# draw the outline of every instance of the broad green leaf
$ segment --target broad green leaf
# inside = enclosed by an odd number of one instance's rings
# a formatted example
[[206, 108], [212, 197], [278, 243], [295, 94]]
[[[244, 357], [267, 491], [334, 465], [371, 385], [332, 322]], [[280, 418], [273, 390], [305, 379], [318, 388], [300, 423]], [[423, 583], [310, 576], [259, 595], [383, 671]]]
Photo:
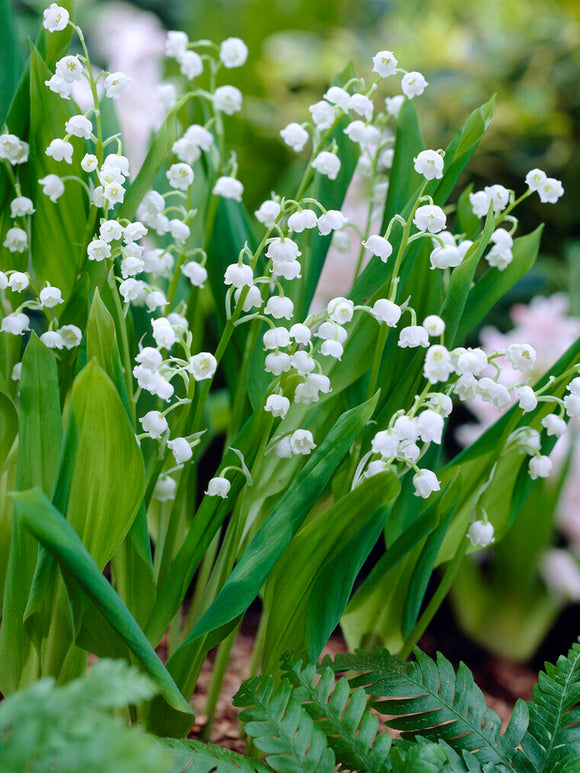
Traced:
[[[451, 523], [438, 557], [438, 563], [449, 560], [454, 554], [466, 530], [479, 489], [487, 481], [496, 462], [497, 466], [492, 481], [483, 494], [479, 504], [485, 508], [495, 528], [496, 539], [501, 538], [513, 521], [535, 484], [527, 473], [529, 457], [514, 450], [502, 454], [508, 436], [518, 426], [528, 426], [541, 430], [541, 418], [552, 410], [549, 404], [541, 403], [533, 413], [522, 415], [520, 409], [515, 405], [507, 412], [479, 438], [462, 452], [441, 471], [440, 478], [444, 484], [459, 469], [463, 478], [463, 491], [461, 503]], [[559, 377], [580, 361], [580, 339], [578, 339], [534, 386], [536, 390], [546, 384], [551, 376]], [[565, 394], [566, 378], [551, 385], [550, 393], [560, 398]]]
[[417, 561], [421, 552], [421, 545], [415, 545], [406, 555], [399, 560], [394, 561], [394, 565], [388, 575], [381, 576], [372, 591], [362, 597], [355, 594], [340, 622], [342, 632], [350, 650], [360, 647], [368, 648], [379, 641], [394, 652], [399, 652], [404, 642], [401, 627], [406, 605], [406, 595], [413, 576]]
[[135, 216], [138, 207], [145, 195], [153, 185], [156, 176], [170, 154], [172, 146], [177, 138], [177, 130], [176, 113], [172, 110], [167, 115], [158, 131], [137, 176], [131, 184], [117, 212], [117, 219], [126, 218], [131, 221]]
[[459, 178], [471, 156], [475, 150], [490, 124], [493, 115], [495, 103], [495, 95], [490, 100], [472, 112], [448, 145], [445, 154], [444, 175], [441, 180], [433, 180], [427, 188], [426, 192], [434, 197], [436, 203], [440, 204], [445, 202], [454, 189]]
[[[195, 514], [179, 550], [172, 563], [167, 576], [158, 589], [158, 598], [146, 628], [146, 633], [151, 641], [157, 644], [170, 622], [182, 604], [193, 577], [210, 544], [231, 508], [230, 500], [235, 502], [245, 484], [245, 478], [241, 475], [235, 475], [231, 481], [231, 488], [227, 501], [216, 497], [205, 496]], [[243, 453], [246, 463], [252, 467], [262, 432], [267, 431], [267, 420], [263, 411], [257, 411], [241, 430], [232, 445]], [[225, 455], [220, 469], [232, 464], [239, 464], [239, 458], [231, 451]], [[216, 474], [221, 474], [219, 469]]]
[[[139, 623], [144, 626], [153, 606], [156, 594], [150, 543], [145, 506], [141, 504], [127, 537], [112, 559], [112, 570], [116, 588], [132, 613]], [[131, 415], [117, 340], [114, 321], [96, 288], [90, 312], [87, 329], [87, 356], [89, 360], [94, 357], [113, 382], [122, 401], [129, 420]]]
[[383, 234], [389, 222], [394, 215], [402, 212], [410, 199], [421, 185], [421, 177], [414, 171], [413, 160], [425, 147], [418, 120], [416, 106], [414, 100], [404, 99], [397, 121], [397, 127], [395, 140], [393, 162], [390, 174], [389, 185], [381, 230]]
[[305, 626], [307, 650], [309, 659], [317, 660], [325, 645], [329, 640], [346, 608], [356, 580], [362, 567], [381, 535], [390, 511], [389, 507], [382, 506], [377, 509], [360, 530], [354, 538], [350, 540], [338, 555], [324, 567], [316, 584], [311, 593], [306, 614]]
[[30, 81], [31, 115], [30, 153], [35, 160], [34, 198], [36, 209], [32, 222], [33, 266], [39, 283], [46, 281], [61, 288], [65, 300], [71, 294], [86, 257], [83, 253], [88, 209], [87, 195], [76, 181], [67, 181], [65, 192], [55, 204], [42, 193], [37, 181], [48, 174], [85, 176], [79, 165], [83, 152], [83, 141], [77, 138], [70, 138], [74, 148], [72, 165], [56, 162], [44, 153], [53, 138], [62, 136], [64, 123], [75, 113], [71, 104], [49, 90], [43, 83], [52, 76], [38, 51], [31, 45]]
[[2, 374], [0, 372], [0, 469], [1, 471], [18, 432], [18, 415], [16, 407], [13, 400], [8, 391]]
[[45, 547], [58, 562], [67, 585], [77, 584], [100, 611], [106, 620], [117, 632], [155, 683], [169, 706], [176, 711], [193, 719], [193, 713], [143, 633], [99, 568], [71, 525], [37, 487], [28, 491], [15, 493], [14, 497], [18, 504], [18, 513], [23, 523]]
[[[0, 374], [2, 374], [7, 390], [14, 397], [17, 391], [16, 387], [17, 383], [12, 378], [13, 367], [21, 360], [22, 346], [22, 341], [20, 336], [8, 335], [4, 335], [0, 337]], [[6, 211], [5, 215], [8, 215], [8, 211]]]
[[86, 336], [87, 354], [87, 362], [94, 358], [109, 377], [117, 389], [127, 413], [130, 419], [129, 399], [127, 394], [117, 339], [114, 320], [102, 299], [98, 289], [96, 287], [89, 314]]
[[22, 68], [20, 50], [18, 42], [19, 38], [12, 2], [8, 0], [0, 0], [0, 17], [3, 21], [0, 30], [0, 80], [2, 84], [0, 91], [0, 126], [4, 125], [8, 112], [9, 106], [18, 83]]
[[[433, 573], [439, 550], [444, 538], [450, 521], [454, 513], [461, 494], [461, 479], [457, 476], [436, 499], [431, 509], [431, 518], [438, 524], [425, 540], [411, 580], [409, 584], [402, 625], [402, 633], [405, 638], [411, 633], [418, 619], [425, 594]], [[410, 524], [410, 529], [414, 528]]]
[[490, 209], [485, 221], [483, 232], [476, 241], [469, 249], [462, 263], [451, 272], [450, 279], [440, 315], [445, 322], [445, 337], [449, 350], [463, 341], [456, 334], [465, 310], [474, 276], [481, 257], [489, 242], [495, 226], [494, 212]]
[[46, 348], [33, 332], [26, 348], [22, 363], [20, 397], [19, 441], [18, 455], [17, 484], [19, 491], [33, 486], [40, 486], [48, 495], [52, 490], [57, 473], [62, 435], [62, 428], [56, 359], [53, 352]]
[[381, 556], [372, 569], [369, 575], [353, 596], [347, 609], [347, 613], [354, 612], [366, 603], [390, 572], [403, 559], [436, 528], [438, 524], [433, 517], [433, 509], [435, 502], [430, 504], [422, 510], [418, 518], [413, 522], [412, 527], [403, 531], [397, 539], [387, 547], [385, 553]]
[[[36, 486], [42, 488], [46, 494], [50, 494], [56, 476], [62, 433], [57, 367], [54, 354], [45, 347], [33, 333], [26, 348], [23, 360], [21, 378], [19, 443], [16, 477], [17, 489], [22, 490]], [[31, 641], [23, 625], [23, 617], [36, 566], [38, 547], [36, 540], [20, 524], [16, 517], [13, 524], [3, 609], [3, 619], [0, 628], [0, 691], [8, 695], [36, 678], [38, 665]]]
[[[309, 602], [323, 571], [342, 551], [359, 532], [382, 504], [391, 504], [400, 489], [398, 479], [390, 472], [371, 477], [300, 529], [283, 552], [266, 581], [264, 600], [267, 617], [267, 625], [263, 659], [263, 669], [265, 673], [277, 673], [279, 658], [284, 651], [291, 650], [298, 657], [308, 655], [310, 659], [317, 659], [321, 652], [307, 653], [306, 628]], [[330, 588], [326, 586], [325, 591], [329, 592]]]
[[[427, 503], [415, 497], [416, 514], [413, 518], [406, 513], [404, 518], [398, 519], [404, 522], [403, 531], [388, 545], [384, 554], [376, 563], [368, 577], [352, 597], [341, 623], [350, 648], [361, 646], [366, 638], [387, 637], [395, 650], [405, 637], [404, 628], [413, 626], [419, 613], [426, 586], [429, 580], [445, 530], [461, 491], [461, 482], [456, 479]], [[408, 509], [402, 494], [397, 500], [396, 511]], [[386, 535], [392, 533], [396, 512], [387, 521]]]
[[[259, 592], [269, 573], [305, 518], [360, 431], [372, 415], [378, 394], [367, 402], [343, 414], [329, 432], [324, 440], [304, 465], [283, 498], [279, 499], [266, 520], [260, 527], [216, 598], [189, 636], [168, 661], [168, 668], [180, 685], [188, 682], [193, 656], [198, 654], [200, 638], [214, 632], [228, 634], [234, 624], [247, 609]], [[170, 716], [166, 718], [169, 728], [174, 724]]]
[[121, 544], [132, 524], [143, 497], [144, 489], [144, 474], [142, 457], [123, 404], [111, 380], [93, 358], [78, 376], [73, 386], [68, 424], [74, 425], [74, 431], [67, 430], [66, 442], [74, 436], [76, 442], [66, 509], [67, 519], [75, 529], [101, 569], [108, 562]]
[[464, 313], [457, 332], [455, 341], [462, 341], [477, 325], [481, 323], [487, 313], [508, 291], [514, 284], [530, 270], [537, 258], [543, 226], [539, 226], [536, 230], [529, 234], [514, 240], [513, 251], [513, 260], [504, 271], [500, 271], [495, 268], [490, 268], [471, 290], [468, 296]]
[[[0, 124], [6, 122], [10, 132], [27, 141], [30, 119], [30, 71], [28, 62], [21, 75], [15, 92], [12, 97], [7, 115], [3, 115]], [[49, 33], [45, 28], [41, 26], [35, 45], [49, 68], [53, 68], [56, 62], [68, 49], [72, 35], [72, 30], [69, 25], [65, 30], [55, 33]], [[5, 199], [12, 186], [4, 169], [0, 168], [0, 205], [5, 204]], [[68, 10], [72, 19], [74, 19], [74, 0], [63, 0], [58, 4]], [[5, 19], [4, 12], [1, 18]], [[3, 77], [0, 82], [4, 83]]]
[[[114, 555], [132, 524], [143, 495], [144, 477], [141, 455], [123, 405], [111, 381], [93, 358], [78, 376], [73, 385], [60, 472], [54, 495], [55, 506], [65, 511], [69, 520], [101, 569]], [[58, 605], [58, 612], [53, 611], [51, 598], [57, 591], [55, 568], [52, 559], [40, 552], [25, 615], [32, 636], [48, 635], [66, 639], [69, 613], [66, 606]], [[62, 657], [67, 653], [66, 641], [61, 641]]]
[[274, 507], [268, 519], [260, 528], [241, 558], [212, 606], [197, 625], [189, 638], [193, 640], [232, 619], [247, 609], [259, 591], [268, 575], [328, 482], [358, 433], [372, 415], [378, 396], [343, 414], [329, 432], [324, 440], [305, 464], [283, 498]]
[[4, 591], [9, 562], [13, 514], [13, 505], [11, 499], [6, 495], [15, 489], [16, 477], [16, 455], [12, 453], [6, 461], [0, 477], [0, 605], [3, 603]]

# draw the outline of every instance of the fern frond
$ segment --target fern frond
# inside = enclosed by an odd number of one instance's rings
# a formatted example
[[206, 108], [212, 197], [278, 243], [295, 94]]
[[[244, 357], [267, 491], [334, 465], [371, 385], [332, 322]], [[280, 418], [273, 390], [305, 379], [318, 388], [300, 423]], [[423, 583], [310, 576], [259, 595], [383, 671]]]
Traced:
[[243, 709], [239, 716], [245, 731], [253, 740], [256, 747], [267, 755], [266, 759], [268, 766], [281, 773], [332, 773], [335, 763], [334, 753], [328, 745], [324, 734], [314, 723], [310, 716], [292, 694], [292, 686], [288, 680], [282, 680], [275, 691], [273, 676], [251, 678], [245, 681], [234, 698], [234, 705]]
[[518, 703], [505, 734], [500, 734], [501, 723], [497, 714], [486, 706], [483, 694], [475, 684], [470, 670], [462, 663], [456, 674], [451, 664], [439, 652], [436, 662], [415, 648], [416, 662], [402, 663], [385, 651], [377, 648], [371, 653], [358, 652], [351, 656], [345, 655], [337, 656], [334, 666], [334, 671], [353, 670], [365, 672], [349, 681], [352, 687], [362, 686], [369, 695], [379, 697], [372, 704], [381, 714], [396, 716], [385, 720], [387, 725], [402, 732], [403, 739], [414, 739], [418, 734], [430, 740], [442, 739], [461, 755], [465, 750], [481, 765], [494, 765], [499, 770], [511, 770], [511, 761], [527, 727], [528, 710], [524, 701]]
[[387, 761], [392, 741], [391, 737], [385, 733], [380, 734], [377, 739], [378, 717], [367, 709], [367, 700], [365, 692], [362, 688], [357, 688], [352, 694], [347, 680], [343, 678], [335, 685], [334, 674], [330, 668], [326, 669], [316, 685], [316, 666], [311, 663], [302, 668], [302, 660], [296, 660], [287, 654], [282, 657], [284, 676], [294, 687], [294, 697], [301, 702], [303, 707], [316, 722], [317, 727], [326, 735], [328, 743], [335, 753], [339, 769], [369, 771], [380, 773], [388, 771]]
[[539, 674], [539, 680], [533, 691], [533, 701], [529, 703], [530, 721], [528, 730], [521, 742], [522, 749], [518, 751], [514, 760], [514, 768], [522, 773], [577, 773], [580, 769], [580, 643], [575, 643], [566, 656], [561, 656], [555, 664], [545, 664], [546, 671]]
[[180, 767], [178, 771], [187, 771], [187, 773], [271, 773], [271, 770], [259, 761], [250, 759], [234, 752], [213, 744], [190, 739], [158, 738], [157, 740], [171, 756]]
[[[391, 754], [392, 773], [475, 773], [464, 764], [456, 753], [443, 740], [436, 743], [429, 742], [418, 736], [414, 742], [398, 741]], [[476, 773], [483, 773], [480, 766]]]

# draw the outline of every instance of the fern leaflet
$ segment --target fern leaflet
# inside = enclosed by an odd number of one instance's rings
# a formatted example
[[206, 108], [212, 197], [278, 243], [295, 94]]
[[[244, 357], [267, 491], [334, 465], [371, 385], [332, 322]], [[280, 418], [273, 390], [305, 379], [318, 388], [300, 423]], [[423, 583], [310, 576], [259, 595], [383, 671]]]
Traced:
[[179, 767], [174, 769], [173, 773], [179, 773], [183, 771], [189, 773], [271, 773], [270, 769], [260, 762], [246, 757], [216, 745], [190, 739], [158, 738], [158, 742], [169, 752]]
[[303, 707], [316, 722], [317, 726], [325, 733], [329, 746], [333, 749], [340, 769], [370, 771], [374, 773], [383, 773], [388, 770], [387, 761], [392, 741], [390, 736], [384, 732], [377, 739], [378, 717], [367, 709], [367, 699], [364, 689], [358, 688], [352, 694], [347, 679], [340, 679], [336, 685], [332, 669], [327, 668], [316, 685], [316, 666], [312, 663], [302, 668], [302, 661], [294, 659], [287, 654], [282, 657], [284, 675], [294, 686], [294, 697], [302, 703]]
[[280, 773], [332, 773], [335, 765], [334, 753], [328, 745], [324, 734], [315, 724], [310, 716], [293, 695], [290, 682], [284, 678], [274, 691], [274, 680], [272, 676], [252, 678], [243, 683], [239, 691], [234, 697], [234, 705], [243, 709], [239, 716], [244, 725], [245, 732], [252, 737], [256, 747], [267, 755], [266, 761], [269, 766]]
[[494, 766], [498, 771], [512, 770], [511, 761], [527, 727], [528, 711], [524, 700], [517, 703], [509, 725], [504, 735], [500, 734], [501, 723], [497, 714], [486, 706], [483, 694], [475, 684], [470, 670], [462, 662], [456, 675], [451, 664], [439, 652], [436, 662], [415, 648], [416, 662], [402, 663], [384, 650], [375, 649], [372, 653], [357, 652], [353, 655], [338, 655], [332, 667], [334, 671], [358, 671], [363, 673], [349, 681], [352, 687], [363, 686], [367, 694], [381, 698], [372, 702], [373, 707], [383, 714], [396, 716], [385, 720], [387, 725], [400, 731], [404, 739], [413, 739], [418, 735], [431, 740], [442, 739], [460, 754], [466, 750], [482, 765]]
[[524, 773], [579, 773], [580, 764], [580, 643], [575, 643], [566, 656], [561, 656], [555, 665], [546, 663], [546, 672], [539, 673], [539, 681], [533, 691], [533, 702], [529, 703], [530, 717], [530, 727], [521, 742], [522, 749], [517, 752], [514, 761], [514, 769]]

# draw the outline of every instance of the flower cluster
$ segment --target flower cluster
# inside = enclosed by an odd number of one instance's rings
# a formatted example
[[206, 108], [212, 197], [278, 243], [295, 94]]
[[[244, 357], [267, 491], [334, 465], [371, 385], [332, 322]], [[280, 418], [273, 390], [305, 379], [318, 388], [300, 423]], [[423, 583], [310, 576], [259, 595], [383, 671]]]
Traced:
[[[368, 314], [377, 342], [369, 362], [367, 396], [374, 394], [388, 337], [399, 357], [421, 358], [423, 385], [408, 407], [398, 406], [378, 429], [366, 450], [354, 444], [351, 486], [387, 469], [402, 477], [410, 471], [416, 495], [426, 499], [441, 488], [435, 471], [419, 465], [431, 443], [441, 444], [454, 399], [467, 402], [476, 396], [501, 409], [516, 401], [522, 413], [534, 412], [539, 402], [553, 401], [555, 411], [543, 419], [546, 436], [563, 434], [567, 419], [580, 417], [580, 380], [570, 377], [569, 393], [562, 401], [529, 385], [536, 352], [529, 343], [516, 341], [500, 351], [446, 346], [446, 325], [439, 309], [417, 319], [420, 299], [403, 295], [404, 264], [412, 250], [427, 245], [431, 276], [443, 284], [481, 246], [490, 267], [503, 271], [514, 259], [514, 240], [518, 222], [511, 212], [526, 197], [537, 191], [542, 202], [555, 202], [563, 192], [561, 184], [536, 168], [526, 176], [527, 191], [520, 197], [498, 184], [469, 195], [474, 215], [495, 219], [490, 244], [480, 245], [483, 237], [454, 233], [446, 211], [426, 191], [447, 172], [445, 151], [424, 149], [414, 157], [412, 171], [419, 192], [411, 208], [378, 228], [393, 158], [394, 129], [403, 102], [421, 95], [428, 84], [422, 73], [401, 69], [392, 51], [379, 51], [373, 59], [374, 82], [368, 87], [361, 77], [330, 87], [319, 101], [309, 106], [310, 119], [288, 124], [279, 132], [285, 145], [300, 154], [308, 145], [311, 155], [294, 199], [273, 193], [254, 213], [262, 234], [255, 250], [247, 244], [225, 259], [225, 325], [215, 352], [200, 336], [192, 300], [208, 286], [207, 248], [216, 211], [221, 205], [236, 206], [244, 200], [235, 154], [226, 155], [224, 136], [224, 119], [242, 109], [244, 97], [234, 85], [218, 85], [218, 73], [245, 65], [249, 50], [240, 38], [229, 38], [218, 45], [205, 41], [192, 42], [184, 32], [169, 31], [164, 52], [178, 63], [184, 88], [163, 84], [165, 108], [182, 116], [190, 99], [202, 102], [205, 121], [185, 126], [173, 144], [162, 191], [148, 190], [139, 203], [135, 220], [121, 216], [131, 170], [120, 137], [103, 138], [101, 98], [123, 99], [131, 79], [121, 72], [103, 72], [95, 78], [81, 32], [55, 3], [45, 11], [45, 28], [55, 34], [71, 24], [78, 33], [85, 53], [61, 57], [46, 87], [69, 100], [76, 82], [87, 80], [94, 102], [86, 112], [73, 115], [45, 148], [47, 156], [79, 173], [63, 176], [50, 174], [39, 181], [45, 195], [58, 206], [68, 180], [74, 180], [86, 192], [94, 226], [85, 243], [83, 257], [92, 271], [103, 271], [122, 320], [132, 308], [145, 323], [137, 355], [124, 340], [124, 364], [140, 443], [155, 442], [161, 463], [154, 498], [167, 502], [176, 496], [179, 469], [192, 460], [201, 436], [204, 403], [234, 329], [247, 323], [262, 345], [264, 393], [260, 409], [271, 430], [262, 450], [280, 459], [307, 456], [321, 443], [309, 426], [307, 406], [333, 399], [333, 371], [343, 359], [348, 365], [351, 330]], [[308, 239], [348, 244], [353, 233], [359, 258], [354, 277], [359, 277], [365, 257], [386, 273], [385, 289], [361, 304], [337, 293], [321, 310], [296, 314], [300, 283], [309, 270]], [[55, 309], [66, 301], [56, 286], [35, 287], [32, 274], [13, 270], [0, 275], [0, 290], [35, 295], [3, 316], [2, 331], [23, 335], [31, 325], [24, 308], [42, 309], [49, 322], [41, 338], [49, 348], [66, 349], [79, 345], [83, 332], [73, 325], [60, 325]], [[345, 174], [337, 132], [359, 156], [358, 173], [370, 180], [371, 204], [366, 222], [361, 228], [342, 212], [308, 195], [312, 181], [324, 176], [326, 186]], [[10, 204], [11, 225], [2, 244], [11, 253], [24, 253], [30, 246], [30, 219], [35, 214], [34, 200], [23, 195], [16, 177], [15, 195]], [[533, 478], [548, 476], [551, 464], [538, 432], [519, 430], [507, 444], [530, 455], [529, 474]], [[13, 168], [27, 161], [28, 145], [9, 133], [0, 136], [0, 160]], [[252, 481], [242, 457], [240, 467], [220, 467], [204, 491], [208, 497], [228, 498], [232, 483], [225, 474], [236, 470]], [[383, 79], [401, 75], [400, 94], [387, 98], [381, 113], [372, 98]], [[475, 519], [467, 535], [474, 545], [490, 544], [494, 535], [488, 520]], [[501, 358], [518, 376], [508, 388], [499, 379]], [[202, 216], [196, 213], [198, 186], [207, 185], [208, 202]]]

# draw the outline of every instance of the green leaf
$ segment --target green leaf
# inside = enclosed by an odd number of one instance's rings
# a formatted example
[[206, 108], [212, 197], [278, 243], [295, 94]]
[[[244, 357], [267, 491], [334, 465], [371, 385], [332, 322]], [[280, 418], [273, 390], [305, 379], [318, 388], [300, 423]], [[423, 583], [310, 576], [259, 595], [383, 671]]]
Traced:
[[[391, 473], [383, 473], [366, 480], [307, 524], [295, 535], [278, 560], [267, 579], [264, 596], [267, 624], [263, 658], [263, 671], [276, 675], [280, 654], [286, 650], [291, 650], [298, 656], [306, 655], [313, 660], [318, 658], [320, 651], [307, 653], [306, 629], [309, 603], [315, 588], [320, 582], [322, 572], [343, 550], [365, 525], [379, 506], [392, 504], [401, 488], [398, 479]], [[342, 609], [336, 611], [336, 623], [342, 613]], [[328, 593], [331, 589], [326, 585], [323, 592]], [[292, 576], [292, 582], [288, 583], [288, 576]]]
[[[461, 494], [461, 481], [458, 475], [445, 488], [428, 509], [433, 520], [437, 525], [426, 539], [419, 556], [409, 585], [402, 623], [402, 633], [405, 638], [410, 635], [419, 617], [422, 603], [437, 560], [439, 550], [444, 539], [451, 519], [454, 513]], [[415, 527], [410, 523], [408, 528], [411, 530]]]
[[[377, 399], [377, 394], [367, 402], [343, 414], [332, 428], [325, 439], [304, 465], [287, 491], [285, 497], [280, 499], [265, 522], [261, 525], [213, 602], [187, 638], [170, 658], [167, 665], [179, 685], [189, 685], [195, 662], [206, 645], [214, 646], [229, 633], [259, 592], [270, 571], [301, 524], [359, 432], [371, 416]], [[182, 728], [167, 713], [163, 718], [166, 734], [174, 734]], [[208, 635], [205, 645], [202, 639]]]
[[[196, 571], [217, 531], [231, 509], [230, 501], [235, 501], [246, 483], [245, 476], [238, 474], [232, 477], [230, 492], [227, 501], [217, 497], [205, 496], [197, 510], [180, 548], [172, 563], [166, 578], [159, 586], [157, 600], [146, 628], [147, 635], [153, 643], [158, 643], [167, 627], [181, 606]], [[232, 443], [233, 447], [241, 451], [248, 465], [252, 466], [262, 433], [266, 431], [267, 419], [264, 411], [255, 412]], [[226, 466], [239, 464], [239, 459], [231, 449], [224, 456], [221, 466], [216, 475]]]
[[129, 404], [117, 339], [114, 320], [102, 299], [98, 289], [96, 288], [90, 309], [86, 333], [87, 361], [94, 359], [109, 377], [117, 389], [129, 417], [130, 413]]
[[30, 137], [31, 155], [35, 160], [34, 170], [36, 177], [33, 181], [36, 212], [32, 220], [33, 267], [40, 285], [46, 281], [59, 287], [65, 299], [72, 293], [79, 273], [86, 260], [83, 250], [88, 209], [87, 195], [75, 181], [67, 181], [65, 192], [55, 204], [40, 191], [37, 181], [48, 174], [86, 176], [80, 166], [84, 143], [78, 138], [70, 138], [74, 148], [73, 163], [63, 170], [63, 162], [56, 162], [45, 154], [45, 150], [54, 137], [61, 136], [65, 122], [76, 112], [70, 103], [49, 90], [44, 83], [51, 75], [39, 52], [31, 45], [30, 82], [31, 116], [31, 132]]
[[53, 352], [46, 348], [33, 332], [25, 351], [22, 363], [20, 397], [20, 421], [17, 478], [18, 489], [22, 490], [34, 486], [38, 486], [50, 495], [57, 473], [62, 434], [62, 425], [56, 360]]
[[491, 207], [485, 221], [483, 232], [469, 249], [462, 263], [451, 272], [449, 284], [441, 311], [441, 316], [445, 322], [446, 340], [450, 349], [460, 344], [464, 340], [456, 334], [465, 311], [476, 269], [495, 228], [495, 221]]
[[414, 100], [404, 99], [397, 121], [397, 127], [395, 139], [393, 162], [390, 174], [389, 185], [381, 230], [383, 234], [389, 222], [395, 214], [402, 213], [409, 200], [413, 197], [421, 184], [421, 180], [414, 169], [413, 160], [425, 147], [418, 120], [416, 106]]
[[[417, 619], [425, 589], [431, 575], [434, 547], [445, 533], [445, 527], [440, 523], [447, 520], [459, 497], [461, 486], [460, 481], [456, 479], [426, 504], [412, 495], [408, 497], [408, 481], [403, 487], [402, 494], [397, 500], [396, 508], [389, 518], [385, 531], [386, 551], [377, 562], [364, 582], [357, 590], [351, 599], [341, 622], [343, 632], [350, 648], [359, 647], [368, 635], [373, 635], [388, 643], [393, 650], [400, 648], [405, 638], [403, 626], [412, 627]], [[426, 549], [425, 545], [431, 545], [431, 549]], [[439, 530], [438, 536], [431, 536]]]
[[174, 710], [191, 717], [193, 713], [140, 628], [128, 611], [122, 601], [104, 576], [74, 529], [38, 488], [13, 494], [18, 506], [18, 514], [23, 523], [59, 563], [67, 588], [79, 586], [100, 611], [107, 623], [112, 626], [133, 653], [144, 669], [158, 686], [163, 697]]
[[462, 341], [477, 325], [481, 323], [488, 312], [511, 288], [522, 277], [529, 271], [534, 264], [538, 254], [543, 226], [539, 226], [536, 230], [529, 234], [514, 240], [513, 251], [513, 260], [504, 271], [491, 267], [470, 291], [465, 304], [465, 310], [458, 328], [455, 340]]
[[5, 463], [4, 467], [0, 476], [0, 609], [3, 601], [5, 586], [8, 568], [12, 530], [13, 510], [13, 505], [11, 499], [7, 496], [7, 492], [15, 490], [16, 480], [16, 454], [11, 454]]
[[268, 519], [260, 528], [241, 558], [215, 601], [196, 626], [188, 639], [172, 658], [172, 662], [181, 658], [188, 643], [232, 619], [246, 610], [256, 596], [270, 572], [324, 488], [360, 430], [372, 416], [378, 394], [370, 400], [343, 414], [332, 428], [324, 440], [308, 460], [287, 491], [285, 497], [275, 505]]
[[127, 191], [123, 202], [118, 209], [116, 217], [119, 219], [126, 218], [133, 221], [138, 207], [145, 195], [153, 185], [156, 176], [170, 154], [172, 146], [177, 138], [177, 120], [175, 111], [170, 111], [157, 131], [155, 137], [139, 172]]
[[4, 378], [0, 372], [0, 471], [2, 469], [18, 432], [18, 415], [16, 407], [12, 398], [8, 391]]
[[495, 104], [495, 95], [490, 100], [472, 112], [446, 148], [445, 157], [444, 174], [442, 180], [433, 180], [427, 188], [426, 193], [432, 195], [438, 204], [445, 202], [455, 187], [460, 176], [470, 158], [490, 124], [493, 115]]
[[[580, 756], [580, 739], [578, 735], [578, 723], [580, 715], [580, 644], [574, 643], [566, 656], [560, 656], [555, 664], [545, 663], [545, 672], [540, 672], [538, 682], [533, 691], [533, 701], [528, 703], [530, 719], [529, 727], [516, 754], [514, 768], [522, 773], [551, 773], [552, 771], [577, 770], [578, 760]], [[576, 767], [564, 767], [571, 763], [576, 763]]]
[[333, 665], [333, 671], [355, 670], [363, 673], [349, 681], [352, 687], [364, 687], [367, 694], [375, 698], [371, 703], [372, 707], [385, 716], [385, 725], [401, 732], [402, 739], [410, 740], [419, 735], [428, 740], [443, 740], [457, 752], [468, 751], [479, 763], [503, 766], [511, 770], [511, 760], [527, 728], [528, 712], [521, 709], [515, 712], [504, 735], [500, 735], [501, 721], [497, 714], [486, 706], [484, 696], [475, 683], [469, 670], [462, 662], [456, 674], [451, 664], [439, 652], [436, 662], [415, 647], [416, 661], [403, 663], [377, 647], [371, 654], [359, 651], [353, 655], [338, 655]]
[[252, 739], [257, 748], [266, 754], [266, 761], [271, 769], [285, 773], [330, 773], [334, 770], [335, 759], [333, 751], [329, 748], [323, 731], [317, 727], [307, 712], [293, 696], [290, 683], [284, 679], [274, 691], [274, 679], [270, 676], [252, 678], [243, 683], [239, 691], [234, 697], [234, 706], [242, 708], [239, 717], [244, 726], [244, 730]]
[[[54, 494], [55, 506], [66, 512], [68, 519], [101, 569], [114, 555], [130, 529], [143, 496], [144, 480], [142, 458], [124, 407], [111, 381], [93, 359], [76, 378], [72, 391], [61, 466]], [[63, 630], [52, 618], [58, 617], [54, 611], [52, 598], [56, 591], [54, 563], [40, 552], [24, 619], [38, 643], [40, 635], [49, 635], [48, 629], [54, 627], [64, 649]], [[95, 626], [91, 616], [91, 610], [87, 610], [85, 629], [91, 628], [97, 636], [89, 639], [94, 652], [101, 646], [99, 638], [107, 639], [108, 633], [104, 626]], [[75, 607], [73, 619], [77, 639], [80, 643], [81, 620], [85, 611], [79, 601]], [[67, 618], [68, 610], [60, 606], [60, 614]], [[103, 654], [113, 654], [105, 649]], [[114, 654], [125, 654], [117, 650]]]
[[[37, 486], [50, 495], [57, 472], [62, 433], [58, 379], [56, 362], [53, 352], [47, 349], [33, 332], [26, 348], [22, 363], [20, 401], [20, 425], [16, 483], [19, 490]], [[38, 547], [36, 540], [20, 524], [16, 517], [13, 524], [3, 609], [3, 620], [0, 629], [0, 689], [6, 696], [36, 678], [38, 666], [30, 638], [23, 624], [23, 617], [28, 601], [28, 597], [36, 566]]]
[[[150, 543], [145, 507], [142, 502], [126, 539], [112, 559], [112, 570], [117, 589], [132, 613], [141, 625], [145, 625], [154, 603], [156, 594]], [[101, 297], [97, 287], [91, 306], [86, 333], [88, 360], [94, 358], [108, 375], [118, 391], [129, 420], [131, 414], [119, 351], [114, 321]]]
[[190, 773], [270, 773], [271, 768], [258, 761], [213, 744], [190, 739], [157, 738], [157, 741], [167, 750], [180, 766], [180, 771], [186, 770]]
[[0, 126], [4, 125], [12, 98], [18, 83], [22, 68], [22, 64], [19, 45], [18, 46], [19, 37], [14, 15], [13, 4], [8, 0], [0, 0], [0, 16], [2, 23], [0, 30], [0, 79], [2, 86], [0, 93]]
[[312, 590], [306, 612], [305, 629], [306, 643], [309, 660], [317, 658], [328, 641], [343, 615], [354, 586], [364, 563], [379, 540], [391, 508], [382, 506], [376, 509], [373, 515], [367, 521], [354, 538], [350, 540], [338, 555], [322, 569], [318, 580]]
[[377, 716], [368, 710], [365, 692], [361, 687], [352, 692], [346, 679], [340, 679], [336, 685], [332, 669], [326, 668], [317, 681], [317, 667], [313, 664], [302, 665], [302, 661], [286, 654], [282, 657], [284, 676], [294, 687], [294, 697], [301, 702], [303, 707], [327, 737], [327, 742], [334, 752], [340, 770], [355, 770], [385, 773], [390, 769], [387, 762], [392, 741], [391, 737], [386, 733], [380, 733], [377, 738], [378, 720]]
[[[144, 471], [141, 453], [121, 399], [108, 376], [93, 359], [77, 377], [73, 386], [64, 453], [75, 460], [63, 470], [63, 474], [70, 477], [66, 510], [68, 519], [101, 569], [111, 559], [130, 529], [143, 497], [144, 489]], [[64, 479], [61, 483], [63, 488], [67, 485]]]

